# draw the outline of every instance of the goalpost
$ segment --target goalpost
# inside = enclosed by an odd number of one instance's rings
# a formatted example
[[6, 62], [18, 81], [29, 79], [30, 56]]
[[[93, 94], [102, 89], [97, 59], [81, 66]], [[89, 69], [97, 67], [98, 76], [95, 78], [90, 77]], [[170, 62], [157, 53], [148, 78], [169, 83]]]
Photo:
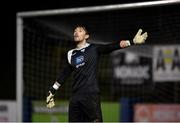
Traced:
[[[17, 61], [16, 62], [16, 91], [17, 109], [17, 121], [21, 122], [23, 119], [23, 101], [24, 77], [24, 60], [23, 56], [24, 52], [23, 49], [24, 33], [23, 31], [25, 27], [23, 27], [24, 19], [35, 17], [53, 16], [60, 15], [76, 14], [85, 13], [102, 12], [109, 11], [120, 10], [131, 9], [147, 7], [160, 6], [170, 5], [175, 4], [180, 4], [180, 1], [178, 0], [165, 0], [163, 1], [154, 1], [146, 2], [130, 3], [126, 4], [108, 5], [101, 6], [87, 7], [73, 8], [63, 9], [49, 10], [39, 11], [25, 12], [21, 12], [17, 13], [16, 20], [16, 37], [17, 35], [16, 43], [17, 41], [16, 45], [17, 49], [16, 54]], [[44, 39], [47, 40], [49, 39]]]

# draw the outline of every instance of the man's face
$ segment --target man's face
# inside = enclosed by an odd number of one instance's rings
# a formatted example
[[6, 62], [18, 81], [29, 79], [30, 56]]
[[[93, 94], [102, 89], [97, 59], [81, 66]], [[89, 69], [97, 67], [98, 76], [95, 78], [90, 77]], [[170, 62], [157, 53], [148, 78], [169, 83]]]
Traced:
[[86, 41], [84, 40], [88, 39], [89, 35], [85, 33], [87, 32], [82, 28], [84, 27], [77, 27], [76, 29], [75, 27], [74, 34], [74, 41], [77, 42]]

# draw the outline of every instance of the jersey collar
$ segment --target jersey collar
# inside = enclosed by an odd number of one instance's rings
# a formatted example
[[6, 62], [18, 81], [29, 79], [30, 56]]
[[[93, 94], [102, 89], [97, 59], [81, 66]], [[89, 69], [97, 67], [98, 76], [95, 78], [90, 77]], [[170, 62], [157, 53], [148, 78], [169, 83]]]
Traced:
[[80, 50], [85, 48], [89, 46], [91, 44], [87, 43], [82, 47], [80, 48], [77, 47], [75, 48], [76, 50]]

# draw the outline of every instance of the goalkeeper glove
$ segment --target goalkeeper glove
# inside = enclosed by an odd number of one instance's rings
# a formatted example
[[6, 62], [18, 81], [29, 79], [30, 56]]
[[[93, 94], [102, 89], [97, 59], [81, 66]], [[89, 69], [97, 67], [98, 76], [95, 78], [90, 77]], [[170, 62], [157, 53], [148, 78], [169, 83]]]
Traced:
[[46, 99], [46, 103], [48, 108], [53, 108], [55, 106], [54, 97], [56, 91], [56, 89], [57, 91], [60, 86], [61, 85], [57, 82], [54, 83], [54, 84], [50, 89], [48, 93], [48, 95]]
[[54, 98], [54, 94], [50, 93], [52, 92], [50, 91], [47, 93], [49, 94], [46, 99], [47, 107], [50, 108], [54, 107], [55, 105]]
[[145, 39], [146, 40], [148, 36], [147, 32], [143, 33], [145, 34], [140, 34], [142, 33], [142, 29], [139, 29], [133, 40], [133, 43], [136, 44], [140, 44], [145, 43]]

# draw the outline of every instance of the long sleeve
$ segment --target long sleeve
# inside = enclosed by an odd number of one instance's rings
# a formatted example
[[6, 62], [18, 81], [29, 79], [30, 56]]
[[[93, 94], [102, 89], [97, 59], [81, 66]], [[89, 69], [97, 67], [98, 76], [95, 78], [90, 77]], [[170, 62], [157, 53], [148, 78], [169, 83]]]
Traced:
[[57, 82], [61, 85], [63, 85], [65, 81], [70, 75], [73, 71], [73, 67], [69, 64], [67, 60], [66, 60], [65, 64], [62, 66], [64, 66], [57, 79]]
[[98, 51], [100, 54], [104, 54], [109, 53], [116, 50], [121, 49], [120, 44], [119, 43], [121, 42], [117, 42], [113, 43], [104, 45], [98, 45]]

